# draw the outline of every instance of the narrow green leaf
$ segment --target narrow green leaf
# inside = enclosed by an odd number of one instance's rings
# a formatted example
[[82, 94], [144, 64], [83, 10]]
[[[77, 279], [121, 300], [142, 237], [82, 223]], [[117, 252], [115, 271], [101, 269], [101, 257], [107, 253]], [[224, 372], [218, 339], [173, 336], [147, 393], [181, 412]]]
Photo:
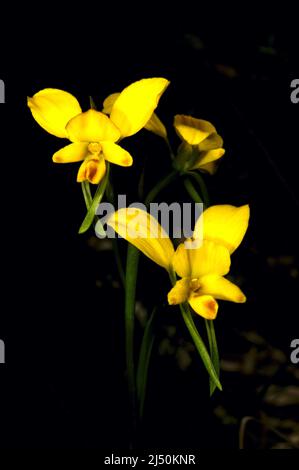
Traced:
[[185, 304], [180, 304], [180, 308], [186, 325], [190, 333], [195, 345], [207, 370], [211, 378], [217, 387], [222, 391], [222, 387], [217, 374], [214, 367], [208, 352], [202, 339], [193, 321], [189, 307]]
[[84, 220], [79, 230], [79, 234], [81, 234], [87, 231], [91, 225], [94, 219], [96, 210], [98, 206], [101, 201], [106, 189], [107, 184], [109, 177], [109, 164], [110, 163], [106, 162], [107, 167], [106, 168], [106, 173], [103, 179], [99, 185], [94, 196], [94, 197], [88, 210]]
[[[217, 342], [213, 320], [205, 320], [210, 351], [212, 363], [219, 378], [220, 369], [219, 356]], [[210, 378], [210, 396], [212, 396], [216, 388], [214, 381]]]
[[84, 181], [80, 183], [82, 184], [81, 185], [82, 191], [84, 198], [87, 210], [90, 206], [92, 202], [92, 197], [90, 189], [90, 185], [88, 181]]
[[153, 346], [155, 338], [153, 331], [153, 324], [157, 311], [157, 307], [155, 307], [147, 323], [145, 328], [141, 345], [139, 360], [138, 364], [136, 381], [137, 387], [137, 393], [139, 404], [139, 414], [142, 419], [143, 413], [147, 382], [149, 365]]
[[[81, 183], [81, 185], [83, 194], [87, 210], [89, 210], [90, 207], [92, 203], [92, 197], [90, 189], [90, 185], [88, 181], [85, 181]], [[103, 238], [107, 235], [100, 220], [96, 220], [98, 221], [95, 224], [95, 231], [97, 235], [101, 238]], [[96, 216], [94, 220], [98, 219]]]

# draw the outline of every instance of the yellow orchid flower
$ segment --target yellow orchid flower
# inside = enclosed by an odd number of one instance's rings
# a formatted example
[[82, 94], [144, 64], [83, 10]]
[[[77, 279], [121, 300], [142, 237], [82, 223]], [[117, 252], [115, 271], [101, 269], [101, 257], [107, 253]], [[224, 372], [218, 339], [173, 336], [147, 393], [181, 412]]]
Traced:
[[[216, 299], [232, 301], [238, 303], [246, 302], [246, 297], [238, 287], [224, 277], [230, 271], [230, 255], [240, 244], [247, 230], [249, 218], [249, 206], [236, 207], [229, 205], [217, 205], [209, 208], [201, 215], [196, 223], [192, 240], [187, 240], [189, 244], [181, 243], [175, 250], [167, 234], [156, 220], [151, 215], [139, 208], [123, 208], [114, 213], [108, 218], [107, 223], [122, 237], [135, 246], [153, 261], [170, 272], [174, 270], [182, 279], [178, 280], [168, 294], [168, 301], [170, 305], [176, 305], [187, 301], [196, 313], [207, 319], [213, 319], [217, 316], [218, 306]], [[194, 247], [194, 241], [199, 233], [203, 233], [203, 243], [198, 247]]]
[[103, 113], [93, 109], [83, 112], [78, 102], [74, 96], [62, 90], [48, 88], [36, 93], [32, 98], [28, 98], [28, 105], [34, 118], [43, 129], [59, 138], [68, 138], [72, 143], [56, 152], [53, 156], [53, 162], [60, 163], [83, 162], [79, 169], [77, 177], [78, 183], [87, 180], [97, 185], [106, 173], [106, 161], [122, 166], [131, 166], [133, 162], [131, 155], [116, 143], [122, 138], [133, 135], [146, 125], [158, 104], [160, 97], [170, 83], [165, 78], [150, 78], [135, 82], [124, 89], [118, 96], [112, 105], [110, 118]]
[[201, 171], [214, 174], [217, 168], [217, 163], [220, 158], [224, 155], [225, 151], [223, 148], [223, 140], [214, 127], [210, 122], [203, 120], [194, 118], [190, 116], [180, 115], [176, 115], [174, 119], [174, 126], [178, 136], [182, 139], [182, 143], [179, 148], [175, 164], [179, 170], [191, 170], [198, 169]]

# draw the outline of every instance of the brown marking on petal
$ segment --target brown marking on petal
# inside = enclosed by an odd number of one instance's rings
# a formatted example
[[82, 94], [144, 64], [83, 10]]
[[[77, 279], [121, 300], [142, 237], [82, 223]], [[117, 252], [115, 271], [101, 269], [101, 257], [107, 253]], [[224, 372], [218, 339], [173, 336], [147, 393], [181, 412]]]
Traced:
[[216, 304], [215, 300], [210, 299], [206, 301], [205, 300], [204, 304], [207, 309], [214, 312]]
[[98, 166], [96, 162], [92, 161], [89, 161], [87, 165], [87, 172], [86, 170], [87, 177], [89, 181], [92, 181], [96, 174], [97, 170], [97, 166]]

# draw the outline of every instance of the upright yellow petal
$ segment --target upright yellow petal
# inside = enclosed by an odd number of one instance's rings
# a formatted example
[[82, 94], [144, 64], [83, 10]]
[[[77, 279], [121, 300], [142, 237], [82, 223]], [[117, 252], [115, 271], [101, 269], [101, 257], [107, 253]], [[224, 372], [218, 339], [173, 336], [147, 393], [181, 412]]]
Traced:
[[221, 245], [216, 244], [211, 241], [204, 240], [202, 245], [198, 248], [188, 250], [189, 252], [188, 254], [190, 262], [191, 268], [191, 278], [199, 279], [203, 276], [210, 274], [217, 274], [220, 276], [224, 275], [228, 273], [230, 268], [230, 256], [227, 248]]
[[191, 274], [191, 267], [189, 257], [190, 250], [187, 249], [184, 243], [182, 243], [178, 245], [178, 246], [173, 257], [172, 264], [173, 268], [178, 275], [183, 278], [185, 277], [189, 277]]
[[73, 143], [66, 146], [59, 150], [54, 154], [52, 158], [55, 163], [68, 163], [82, 161], [87, 156], [88, 152], [88, 144], [86, 143]]
[[240, 207], [236, 207], [231, 205], [216, 205], [210, 207], [202, 213], [196, 223], [193, 237], [196, 238], [203, 232], [203, 239], [213, 241], [224, 246], [232, 253], [235, 251], [242, 241], [248, 227], [250, 211], [249, 209], [249, 205], [244, 205]]
[[101, 142], [102, 151], [106, 160], [114, 164], [127, 167], [132, 165], [133, 161], [132, 157], [129, 152], [128, 152], [124, 149], [118, 145], [112, 142]]
[[215, 299], [225, 300], [238, 303], [243, 303], [247, 300], [245, 296], [239, 287], [223, 277], [214, 274], [212, 275], [208, 275], [200, 278], [199, 282], [200, 286], [199, 291], [200, 294], [207, 294], [212, 295]]
[[27, 102], [28, 106], [30, 109], [34, 118], [42, 128], [51, 134], [61, 138], [67, 137], [65, 128], [69, 120], [80, 113], [81, 113], [81, 108], [76, 98], [69, 93], [58, 89], [46, 88], [35, 94], [32, 98], [28, 97]]
[[[144, 126], [147, 130], [156, 134], [165, 139], [167, 138], [167, 133], [166, 129], [164, 125], [157, 115], [154, 112], [145, 126]], [[109, 115], [112, 111], [113, 106], [117, 98], [119, 97], [120, 93], [113, 93], [106, 98], [103, 103], [103, 108], [102, 112]]]
[[119, 129], [122, 137], [130, 136], [136, 133], [145, 126], [148, 122], [157, 106], [161, 96], [169, 84], [169, 81], [163, 78], [149, 78], [135, 82], [124, 89], [116, 99], [112, 107], [110, 118]]
[[168, 301], [169, 305], [177, 305], [184, 302], [188, 299], [189, 295], [189, 290], [190, 279], [188, 278], [183, 278], [185, 279], [178, 280], [175, 285], [170, 291], [168, 294]]
[[174, 126], [179, 137], [191, 145], [198, 145], [211, 134], [216, 132], [215, 128], [210, 122], [203, 120], [194, 118], [190, 116], [184, 115], [176, 115], [174, 119]]
[[119, 139], [120, 135], [119, 131], [108, 117], [104, 114], [93, 109], [91, 109], [86, 112], [79, 114], [68, 122], [66, 129], [69, 139], [73, 142], [93, 142], [108, 141], [115, 142]]
[[108, 219], [106, 223], [110, 226], [122, 237], [135, 246], [154, 262], [168, 270], [171, 268], [171, 261], [174, 254], [174, 248], [167, 234], [155, 218], [145, 211], [139, 208], [123, 208], [112, 214]]
[[82, 182], [86, 180], [93, 184], [99, 184], [106, 172], [106, 166], [104, 157], [102, 156], [99, 157], [94, 155], [91, 155], [85, 159], [81, 165], [78, 172], [77, 177], [77, 182]]
[[216, 132], [211, 134], [198, 145], [198, 150], [201, 151], [206, 151], [214, 149], [222, 148], [223, 146], [223, 140], [221, 136]]
[[103, 104], [103, 108], [102, 112], [105, 114], [111, 114], [112, 108], [117, 98], [119, 97], [120, 93], [112, 93], [114, 94], [110, 94], [104, 101]]
[[213, 175], [216, 173], [218, 166], [219, 160], [202, 165], [201, 163], [200, 167], [200, 171], [206, 173], [211, 174], [209, 175]]
[[193, 310], [199, 315], [207, 319], [212, 320], [216, 318], [218, 310], [218, 304], [214, 298], [212, 296], [208, 295], [200, 295], [192, 293], [189, 298], [188, 301]]
[[167, 139], [167, 132], [165, 126], [156, 114], [157, 113], [153, 113], [150, 119], [145, 126], [145, 129], [156, 134], [157, 135], [165, 139]]
[[219, 149], [214, 149], [206, 151], [200, 152], [198, 160], [196, 161], [190, 169], [200, 169], [201, 167], [218, 160], [224, 155], [225, 151], [223, 148], [217, 148]]

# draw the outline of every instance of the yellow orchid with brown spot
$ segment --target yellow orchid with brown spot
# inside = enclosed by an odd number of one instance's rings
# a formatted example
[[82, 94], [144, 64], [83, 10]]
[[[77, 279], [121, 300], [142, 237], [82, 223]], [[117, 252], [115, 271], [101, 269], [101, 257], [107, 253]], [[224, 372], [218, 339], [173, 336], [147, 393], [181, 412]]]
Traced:
[[175, 165], [177, 169], [185, 171], [198, 169], [198, 170], [212, 174], [214, 174], [217, 168], [217, 163], [222, 156], [224, 155], [225, 151], [223, 148], [223, 140], [217, 132], [215, 127], [208, 121], [203, 120], [184, 115], [176, 115], [174, 119], [174, 126], [176, 131], [182, 142], [178, 150], [178, 154], [175, 161]]
[[[213, 319], [217, 317], [218, 305], [216, 299], [242, 303], [246, 301], [246, 297], [237, 286], [224, 277], [229, 273], [231, 261], [230, 256], [240, 244], [247, 230], [249, 219], [249, 205], [238, 207], [227, 205], [216, 205], [209, 208], [202, 213], [196, 223], [192, 239], [180, 244], [175, 251], [172, 243], [167, 234], [157, 221], [148, 213], [138, 208], [123, 208], [112, 214], [107, 222], [118, 234], [136, 247], [156, 263], [170, 272], [175, 271], [182, 279], [178, 280], [168, 294], [168, 301], [170, 305], [176, 305], [187, 301], [196, 313], [207, 319]], [[199, 234], [203, 235], [203, 240], [200, 244]]]
[[161, 96], [169, 84], [168, 80], [161, 78], [148, 78], [133, 83], [124, 89], [115, 99], [111, 108], [110, 117], [103, 113], [93, 109], [83, 112], [76, 98], [69, 93], [62, 90], [47, 88], [35, 94], [32, 98], [28, 98], [28, 105], [34, 118], [43, 129], [57, 137], [69, 139], [72, 143], [62, 148], [53, 155], [53, 162], [60, 163], [83, 162], [79, 169], [77, 177], [78, 182], [88, 181], [95, 184], [100, 182], [106, 171], [106, 161], [122, 166], [131, 166], [133, 162], [132, 156], [117, 143], [121, 139], [135, 134], [147, 124], [154, 112]]

